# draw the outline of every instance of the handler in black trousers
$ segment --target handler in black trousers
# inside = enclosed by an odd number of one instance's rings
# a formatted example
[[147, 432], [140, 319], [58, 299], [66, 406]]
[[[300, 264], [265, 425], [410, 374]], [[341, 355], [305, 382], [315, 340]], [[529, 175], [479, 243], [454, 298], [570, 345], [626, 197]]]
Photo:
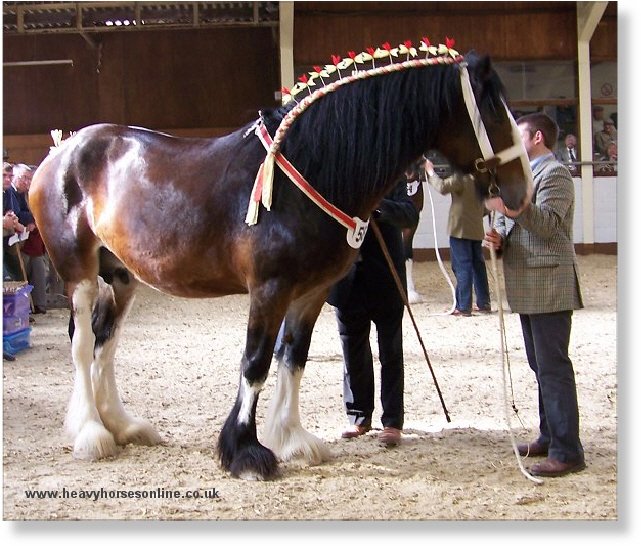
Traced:
[[[351, 427], [341, 434], [343, 438], [357, 437], [368, 432], [371, 428], [374, 405], [374, 381], [373, 358], [369, 340], [371, 323], [375, 324], [378, 336], [379, 356], [381, 364], [381, 400], [383, 412], [381, 419], [384, 428], [379, 437], [380, 441], [390, 447], [400, 443], [404, 417], [403, 393], [404, 389], [402, 326], [404, 303], [375, 234], [370, 229], [365, 238], [358, 258], [347, 276], [333, 287], [327, 302], [336, 307], [336, 315], [344, 358], [344, 401], [346, 411]], [[387, 246], [396, 269], [406, 289], [406, 276], [404, 254], [401, 229], [418, 223], [419, 213], [407, 194], [405, 178], [381, 203], [373, 215]]]
[[579, 411], [575, 374], [569, 351], [573, 311], [583, 308], [578, 267], [573, 241], [573, 222], [575, 206], [574, 184], [570, 172], [556, 160], [552, 151], [557, 141], [559, 129], [555, 121], [544, 113], [532, 113], [517, 119], [517, 125], [532, 168], [534, 185], [531, 202], [516, 211], [507, 209], [499, 196], [486, 202], [487, 209], [498, 211], [495, 228], [485, 233], [485, 245], [502, 252], [506, 296], [512, 312], [520, 315], [527, 360], [536, 377], [538, 385], [539, 435], [534, 441], [517, 446], [521, 455], [547, 457], [542, 461], [531, 466], [530, 471], [534, 476], [557, 477], [581, 471], [586, 467], [583, 447], [580, 440]]

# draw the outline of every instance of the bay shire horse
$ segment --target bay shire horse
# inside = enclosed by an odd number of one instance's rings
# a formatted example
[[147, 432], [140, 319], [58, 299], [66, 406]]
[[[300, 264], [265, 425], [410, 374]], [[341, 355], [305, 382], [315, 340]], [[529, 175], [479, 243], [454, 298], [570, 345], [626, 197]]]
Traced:
[[[221, 466], [234, 476], [249, 479], [269, 479], [279, 475], [278, 461], [301, 455], [314, 465], [329, 457], [323, 442], [303, 429], [299, 413], [299, 390], [314, 325], [331, 286], [349, 270], [372, 211], [408, 167], [428, 149], [439, 149], [460, 171], [475, 172], [480, 197], [492, 186], [513, 210], [529, 199], [531, 172], [515, 125], [503, 101], [500, 81], [487, 58], [446, 54], [423, 63], [413, 60], [382, 67], [356, 69], [349, 78], [342, 77], [302, 99], [265, 113], [256, 122], [220, 138], [178, 138], [141, 128], [104, 124], [85, 127], [53, 149], [34, 174], [29, 199], [50, 258], [67, 287], [74, 329], [70, 346], [76, 376], [65, 425], [74, 439], [73, 454], [75, 458], [94, 460], [115, 455], [126, 444], [156, 445], [161, 438], [149, 423], [128, 414], [121, 401], [115, 380], [114, 359], [117, 342], [137, 285], [142, 282], [174, 297], [200, 298], [249, 293], [250, 307], [236, 400], [218, 438], [217, 451]], [[258, 399], [274, 356], [278, 363], [276, 391], [260, 443], [257, 437], [256, 415]], [[284, 157], [307, 185], [294, 184]], [[273, 348], [282, 323], [284, 332], [276, 356]]]

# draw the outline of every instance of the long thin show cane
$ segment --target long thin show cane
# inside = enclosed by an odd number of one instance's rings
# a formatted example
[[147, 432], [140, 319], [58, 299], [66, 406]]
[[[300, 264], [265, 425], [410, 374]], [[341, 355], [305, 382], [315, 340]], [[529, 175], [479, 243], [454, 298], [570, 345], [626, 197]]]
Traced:
[[418, 338], [420, 344], [423, 350], [424, 355], [432, 376], [447, 422], [450, 424], [451, 420], [435, 375], [428, 355], [412, 312], [410, 306], [403, 284], [397, 272], [390, 255], [387, 247], [376, 221], [372, 218], [370, 224], [379, 243], [403, 301], [407, 309]]

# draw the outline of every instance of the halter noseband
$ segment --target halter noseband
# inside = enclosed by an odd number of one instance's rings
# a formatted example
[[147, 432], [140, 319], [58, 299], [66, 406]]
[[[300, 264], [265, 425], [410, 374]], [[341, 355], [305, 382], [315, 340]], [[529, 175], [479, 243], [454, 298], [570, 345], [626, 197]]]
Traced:
[[512, 127], [512, 133], [513, 145], [497, 153], [493, 150], [473, 92], [466, 63], [461, 63], [460, 68], [461, 83], [463, 96], [481, 152], [483, 157], [475, 160], [474, 165], [477, 172], [490, 174], [492, 181], [489, 192], [491, 197], [497, 196], [500, 191], [496, 183], [496, 168], [500, 165], [517, 159], [521, 160], [524, 173], [528, 176], [530, 185], [532, 184], [531, 171], [528, 158], [515, 121], [504, 101], [502, 103]]

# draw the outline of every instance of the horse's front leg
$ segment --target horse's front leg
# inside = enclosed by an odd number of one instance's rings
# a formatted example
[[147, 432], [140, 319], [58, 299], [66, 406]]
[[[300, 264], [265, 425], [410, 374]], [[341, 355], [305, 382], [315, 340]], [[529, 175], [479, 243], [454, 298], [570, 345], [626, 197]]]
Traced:
[[283, 318], [286, 304], [277, 305], [273, 303], [280, 298], [266, 296], [270, 291], [266, 288], [254, 290], [251, 295], [251, 303], [245, 351], [242, 358], [240, 383], [235, 404], [226, 420], [219, 437], [217, 449], [221, 465], [233, 475], [245, 479], [270, 479], [278, 476], [278, 462], [273, 452], [258, 442], [256, 427], [256, 410], [259, 394], [267, 377], [273, 354], [274, 346], [280, 323]]
[[277, 350], [278, 372], [276, 389], [270, 405], [264, 431], [265, 445], [271, 448], [281, 460], [288, 460], [301, 455], [311, 464], [318, 464], [328, 459], [330, 455], [329, 450], [321, 440], [304, 429], [301, 423], [299, 408], [299, 395], [300, 385], [308, 355], [313, 328], [326, 297], [326, 290], [304, 299], [293, 303], [289, 310], [281, 332], [279, 346]]

